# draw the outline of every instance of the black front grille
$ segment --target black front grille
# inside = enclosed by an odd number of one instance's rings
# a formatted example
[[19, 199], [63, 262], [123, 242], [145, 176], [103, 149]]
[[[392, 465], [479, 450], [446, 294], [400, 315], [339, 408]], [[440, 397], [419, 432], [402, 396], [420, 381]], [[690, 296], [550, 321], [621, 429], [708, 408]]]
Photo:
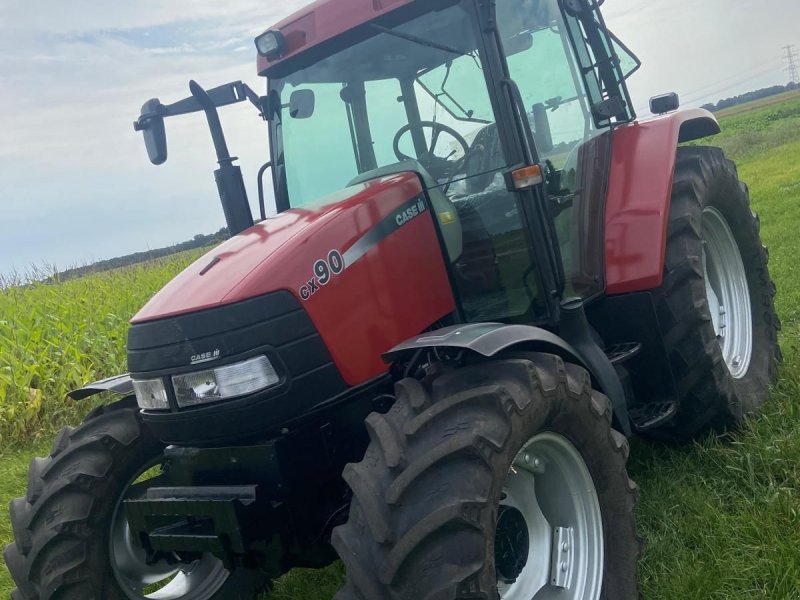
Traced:
[[128, 367], [134, 378], [146, 379], [171, 375], [241, 361], [257, 352], [269, 355], [284, 382], [280, 385], [246, 397], [180, 410], [174, 405], [172, 412], [144, 412], [144, 418], [158, 429], [163, 440], [172, 443], [197, 442], [208, 436], [218, 439], [262, 432], [299, 417], [327, 400], [344, 392], [347, 388], [322, 339], [297, 299], [288, 292], [282, 291], [230, 305], [132, 325], [128, 337]]

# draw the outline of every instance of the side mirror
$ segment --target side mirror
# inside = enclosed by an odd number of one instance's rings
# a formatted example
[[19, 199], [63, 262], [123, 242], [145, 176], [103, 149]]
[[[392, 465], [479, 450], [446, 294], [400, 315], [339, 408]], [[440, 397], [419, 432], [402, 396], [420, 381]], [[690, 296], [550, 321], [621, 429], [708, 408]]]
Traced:
[[150, 99], [142, 106], [141, 115], [138, 121], [134, 123], [134, 129], [138, 131], [142, 131], [148, 156], [152, 164], [157, 165], [163, 164], [167, 159], [167, 145], [163, 112], [163, 106], [158, 99]]
[[680, 103], [678, 93], [670, 93], [656, 96], [650, 99], [650, 109], [653, 114], [658, 115], [665, 114], [679, 109]]
[[505, 40], [503, 42], [504, 49], [507, 56], [512, 56], [528, 50], [533, 46], [533, 36], [530, 32], [519, 34]]
[[289, 113], [291, 118], [298, 119], [305, 119], [310, 117], [314, 114], [315, 106], [315, 95], [313, 90], [305, 89], [294, 91], [291, 95], [289, 103]]

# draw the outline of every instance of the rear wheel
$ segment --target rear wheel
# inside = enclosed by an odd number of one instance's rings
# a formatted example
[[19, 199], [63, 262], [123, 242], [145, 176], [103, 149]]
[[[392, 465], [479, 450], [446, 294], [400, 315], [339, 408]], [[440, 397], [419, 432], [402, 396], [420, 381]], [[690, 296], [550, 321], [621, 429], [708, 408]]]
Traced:
[[635, 533], [634, 509], [638, 492], [626, 473], [627, 439], [611, 428], [611, 409], [606, 397], [592, 390], [588, 372], [551, 355], [528, 354], [456, 369], [423, 383], [410, 378], [397, 383], [397, 401], [387, 415], [372, 414], [366, 421], [372, 441], [361, 463], [348, 465], [343, 473], [354, 494], [348, 523], [334, 530], [333, 543], [347, 568], [347, 580], [337, 600], [443, 600], [487, 598], [510, 600], [553, 597], [583, 600], [605, 598], [620, 600], [637, 597], [636, 571], [641, 544]]
[[266, 587], [267, 579], [255, 571], [241, 569], [229, 573], [212, 554], [191, 557], [165, 556], [151, 562], [128, 528], [123, 506], [124, 499], [143, 496], [148, 488], [160, 484], [163, 446], [141, 423], [136, 403], [131, 399], [95, 410], [78, 429], [67, 428], [60, 433], [49, 457], [34, 459], [30, 467], [27, 497], [12, 500], [10, 511], [16, 541], [4, 549], [6, 563], [18, 587], [12, 594], [12, 600], [141, 600], [148, 598], [166, 600], [242, 600], [255, 598], [258, 591]]
[[758, 218], [750, 207], [747, 187], [739, 181], [734, 163], [726, 159], [721, 149], [706, 147], [679, 147], [671, 204], [664, 281], [655, 294], [659, 319], [681, 398], [678, 412], [672, 423], [652, 432], [655, 436], [675, 441], [688, 440], [710, 428], [718, 430], [739, 427], [747, 415], [756, 412], [767, 398], [770, 384], [775, 380], [781, 356], [776, 337], [780, 326], [773, 302], [775, 287], [768, 272], [768, 254], [760, 239]]

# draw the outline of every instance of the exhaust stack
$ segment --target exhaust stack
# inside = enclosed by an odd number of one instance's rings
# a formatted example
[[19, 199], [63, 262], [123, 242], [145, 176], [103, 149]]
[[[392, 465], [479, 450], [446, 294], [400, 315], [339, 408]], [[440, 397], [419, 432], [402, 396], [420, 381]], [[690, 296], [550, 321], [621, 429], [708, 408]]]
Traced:
[[189, 84], [192, 95], [205, 112], [220, 167], [214, 172], [215, 180], [230, 236], [236, 235], [249, 228], [253, 225], [253, 219], [240, 167], [233, 164], [237, 157], [231, 157], [229, 153], [219, 118], [217, 108], [207, 92], [194, 81]]

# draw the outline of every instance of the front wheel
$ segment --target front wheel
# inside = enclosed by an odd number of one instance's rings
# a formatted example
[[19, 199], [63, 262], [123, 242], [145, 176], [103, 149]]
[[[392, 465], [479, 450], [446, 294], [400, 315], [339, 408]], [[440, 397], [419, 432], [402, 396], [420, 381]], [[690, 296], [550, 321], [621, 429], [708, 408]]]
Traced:
[[637, 490], [626, 473], [627, 439], [611, 428], [611, 409], [607, 398], [591, 388], [589, 373], [550, 354], [525, 354], [455, 369], [424, 383], [409, 378], [397, 383], [397, 401], [387, 415], [372, 414], [366, 421], [372, 441], [361, 463], [348, 465], [343, 474], [354, 494], [348, 523], [334, 530], [333, 543], [347, 568], [347, 580], [336, 600], [452, 600], [482, 598], [509, 600], [557, 597], [569, 600], [628, 599], [637, 597], [637, 561], [641, 550], [634, 519]]
[[207, 554], [191, 557], [163, 556], [157, 561], [148, 561], [145, 552], [131, 534], [124, 514], [123, 501], [128, 498], [143, 497], [149, 487], [159, 485], [161, 474], [160, 468], [163, 446], [142, 424], [135, 401], [127, 400], [97, 409], [76, 429], [66, 428], [59, 434], [49, 458], [35, 458], [30, 466], [27, 496], [13, 500], [9, 509], [16, 542], [6, 547], [4, 557], [18, 588], [11, 594], [14, 600], [250, 600], [267, 584], [266, 578], [256, 571], [238, 569], [230, 573], [216, 557]]

